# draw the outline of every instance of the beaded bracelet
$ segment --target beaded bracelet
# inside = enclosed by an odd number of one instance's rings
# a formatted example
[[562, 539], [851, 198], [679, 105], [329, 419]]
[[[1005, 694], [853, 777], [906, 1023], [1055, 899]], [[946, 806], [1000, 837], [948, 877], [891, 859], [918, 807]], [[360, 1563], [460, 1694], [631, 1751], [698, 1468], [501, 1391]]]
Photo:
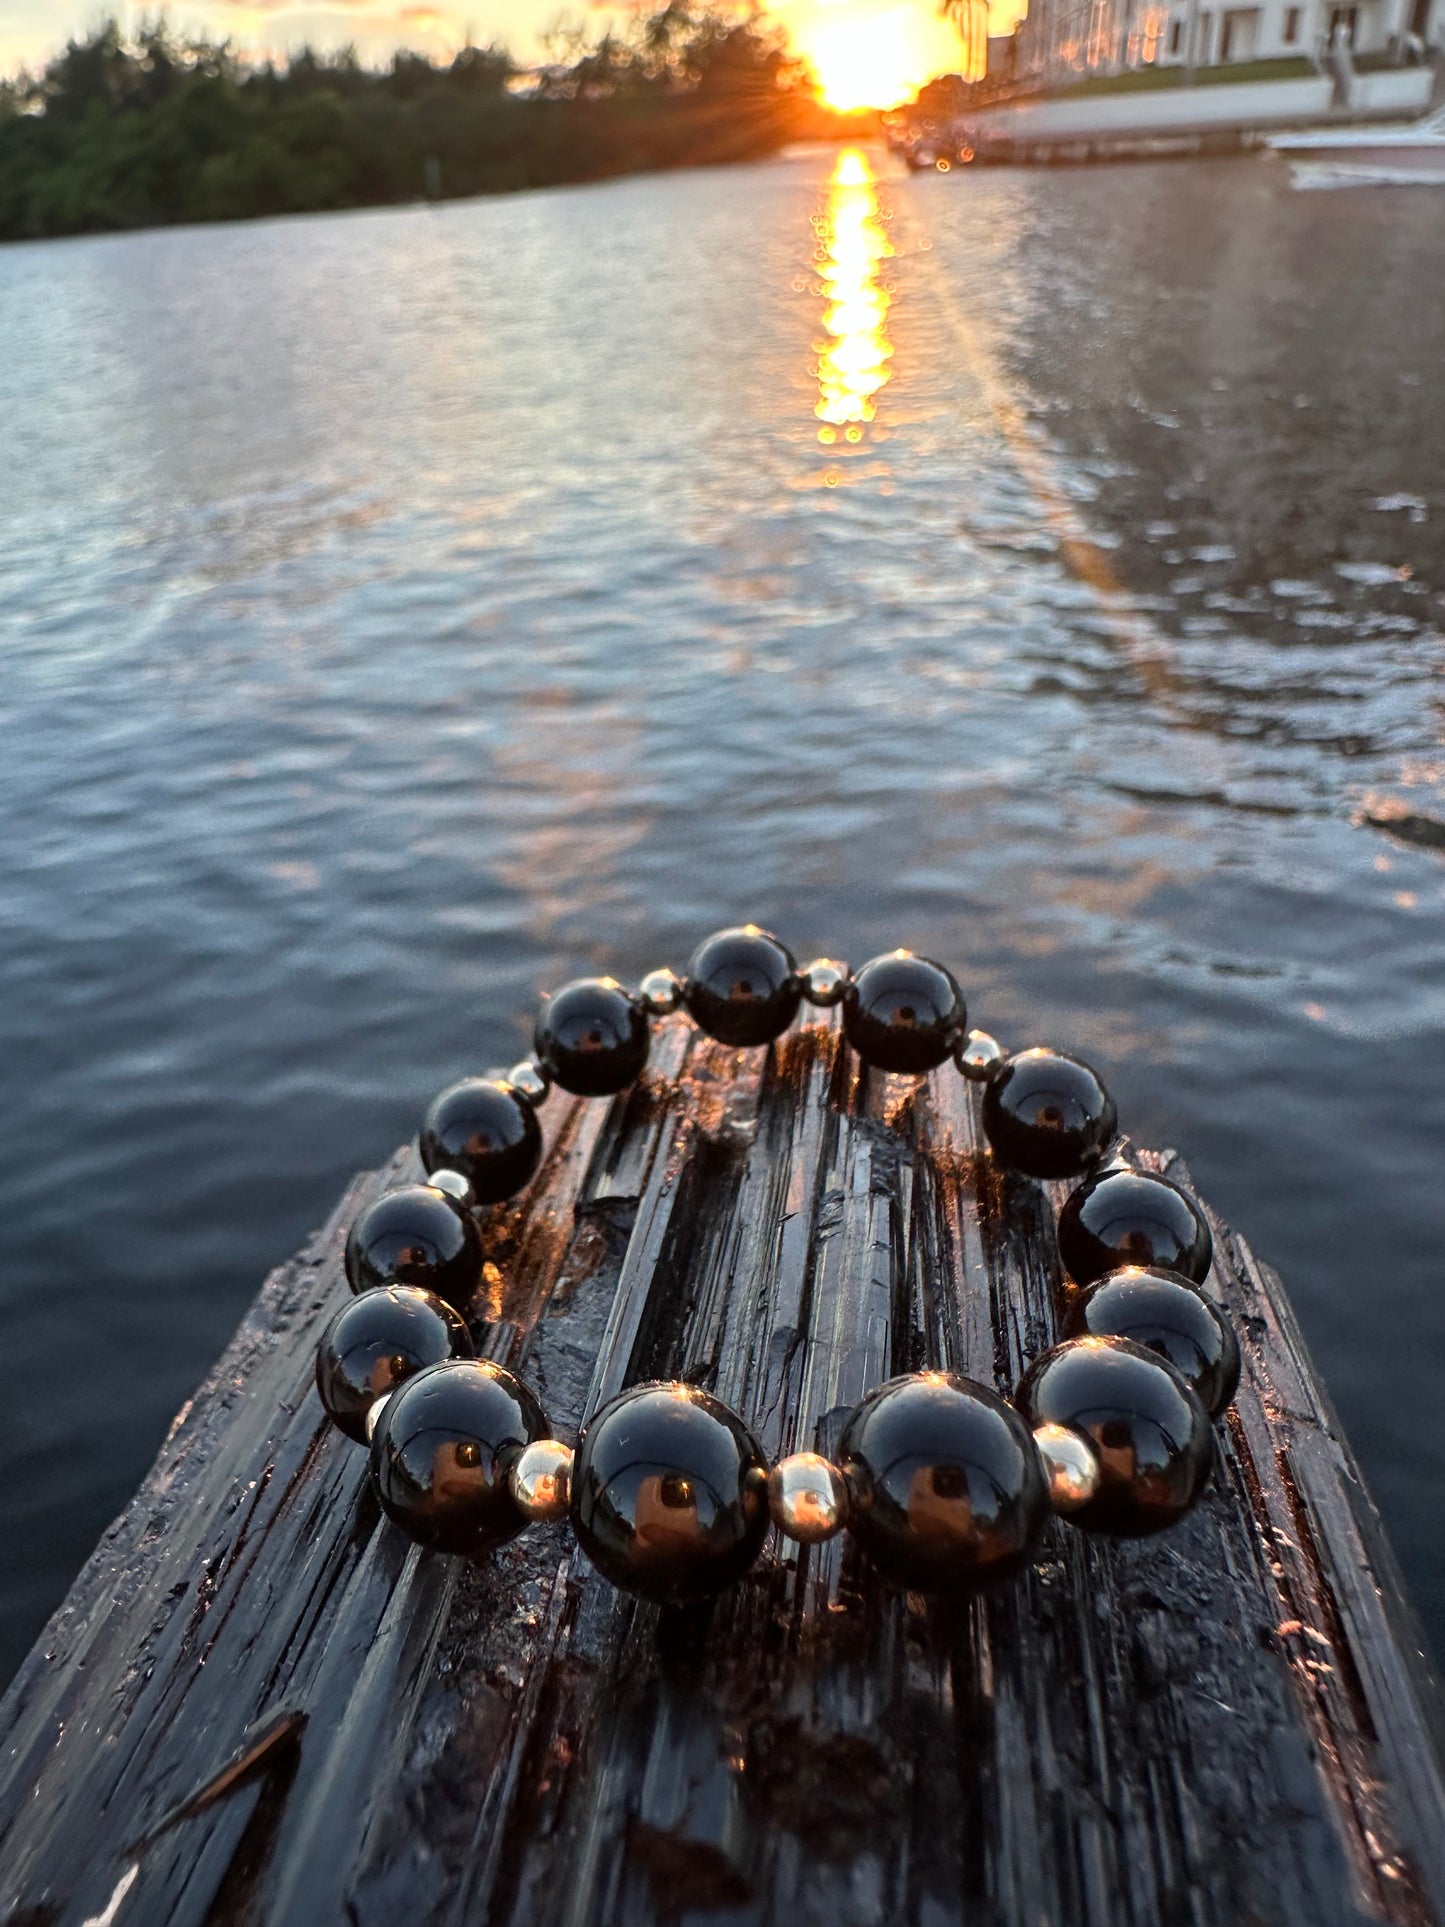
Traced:
[[[531, 1057], [508, 1072], [454, 1083], [428, 1108], [418, 1142], [429, 1180], [384, 1194], [350, 1226], [344, 1263], [354, 1297], [320, 1340], [316, 1378], [326, 1413], [347, 1436], [369, 1445], [371, 1478], [384, 1513], [425, 1546], [478, 1558], [537, 1520], [567, 1520], [589, 1560], [618, 1587], [668, 1605], [706, 1597], [742, 1576], [758, 1556], [770, 1524], [805, 1546], [847, 1529], [886, 1583], [921, 1592], [967, 1592], [1009, 1576], [1033, 1558], [1051, 1512], [1088, 1531], [1137, 1537], [1171, 1525], [1197, 1500], [1213, 1460], [1210, 1422], [1232, 1401], [1240, 1370], [1238, 1340], [1220, 1308], [1201, 1294], [1213, 1246], [1201, 1209], [1179, 1186], [1107, 1159], [1116, 1134], [1116, 1107], [1097, 1075], [1077, 1059], [1043, 1048], [1006, 1056], [991, 1036], [967, 1028], [963, 996], [948, 969], [900, 949], [853, 971], [826, 958], [800, 970], [782, 942], [752, 925], [717, 933], [698, 948], [684, 977], [656, 970], [632, 994], [609, 977], [574, 980], [542, 1005]], [[869, 1067], [918, 1077], [952, 1059], [982, 1090], [982, 1124], [995, 1161], [1033, 1179], [1083, 1178], [1058, 1215], [1058, 1252], [1079, 1293], [1067, 1314], [1065, 1339], [1030, 1365], [1010, 1402], [983, 1385], [942, 1370], [898, 1376], [868, 1393], [844, 1422], [836, 1462], [808, 1451], [769, 1464], [744, 1420], [708, 1393], [688, 1383], [644, 1383], [625, 1390], [587, 1419], [574, 1450], [556, 1438], [537, 1396], [509, 1370], [475, 1354], [464, 1316], [482, 1272], [482, 1246], [472, 1211], [520, 1191], [537, 1168], [543, 1144], [535, 1111], [552, 1085], [586, 1098], [620, 1094], [647, 1064], [650, 1020], [684, 1008], [701, 1030], [731, 1047], [762, 1047], [787, 1029], [803, 1003], [841, 1009], [844, 1038]]]

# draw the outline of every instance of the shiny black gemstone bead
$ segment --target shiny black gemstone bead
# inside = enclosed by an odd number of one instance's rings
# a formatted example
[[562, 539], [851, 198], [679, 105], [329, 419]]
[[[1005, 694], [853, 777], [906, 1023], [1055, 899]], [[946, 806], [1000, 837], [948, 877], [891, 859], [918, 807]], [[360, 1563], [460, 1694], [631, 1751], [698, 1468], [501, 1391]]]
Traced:
[[626, 1391], [595, 1414], [581, 1433], [573, 1462], [571, 1518], [576, 1537], [591, 1562], [616, 1586], [662, 1604], [677, 1604], [711, 1595], [741, 1577], [755, 1560], [768, 1530], [767, 1467], [758, 1444], [742, 1421], [717, 1399], [687, 1384], [645, 1384]]
[[843, 1004], [845, 1034], [852, 1047], [867, 1064], [882, 1070], [919, 1076], [943, 1064], [966, 1025], [965, 1003], [957, 982], [946, 968], [903, 949], [872, 959], [858, 971], [846, 991]]
[[1057, 1231], [1059, 1253], [1070, 1276], [1080, 1286], [1089, 1285], [1113, 1270], [1130, 1265], [1174, 1271], [1196, 1285], [1208, 1275], [1213, 1243], [1207, 1223], [1196, 1203], [1177, 1186], [1160, 1177], [1129, 1170], [1107, 1170], [1085, 1181], [1067, 1200], [1059, 1215]]
[[1115, 1336], [1125, 1338], [1164, 1357], [1216, 1417], [1232, 1401], [1239, 1381], [1241, 1360], [1237, 1336], [1225, 1312], [1178, 1277], [1161, 1270], [1129, 1267], [1113, 1272], [1088, 1289], [1070, 1310], [1065, 1327], [1068, 1336]]
[[1193, 1391], [1161, 1357], [1121, 1337], [1091, 1337], [1069, 1340], [1035, 1360], [1020, 1385], [1016, 1400], [1033, 1426], [1051, 1423], [1069, 1427], [1092, 1440], [1100, 1462], [1100, 1483], [1095, 1497], [1067, 1515], [1069, 1522], [1087, 1530], [1138, 1537], [1172, 1525], [1194, 1502], [1206, 1482], [1212, 1458], [1212, 1435], [1206, 1411]]
[[617, 1094], [637, 1079], [647, 1062], [649, 1035], [647, 1018], [643, 1005], [612, 978], [590, 978], [571, 981], [543, 1004], [536, 1023], [534, 1051], [544, 1071], [560, 1088], [578, 1096], [597, 1097]]
[[414, 1287], [388, 1286], [369, 1290], [345, 1304], [329, 1324], [319, 1344], [316, 1361], [316, 1380], [323, 1407], [336, 1426], [357, 1442], [366, 1443], [366, 1417], [373, 1404], [425, 1368], [453, 1357], [471, 1357], [474, 1350], [467, 1326], [457, 1311], [434, 1294]]
[[445, 1194], [423, 1185], [412, 1185], [386, 1194], [364, 1210], [355, 1220], [348, 1235], [345, 1252], [345, 1272], [354, 1293], [389, 1284], [413, 1285], [433, 1292], [458, 1309], [466, 1310], [476, 1289], [482, 1262], [481, 1242], [475, 1225], [464, 1209]]
[[1116, 1135], [1117, 1111], [1113, 1100], [1092, 1068], [1069, 1056], [1047, 1049], [1032, 1049], [1010, 1056], [984, 1090], [982, 1123], [995, 1159], [1008, 1167], [1035, 1178], [1056, 1179], [1080, 1175], [1098, 1160]]
[[753, 925], [719, 931], [700, 945], [689, 962], [683, 1001], [694, 1022], [711, 1036], [733, 1047], [752, 1047], [767, 1044], [788, 1028], [800, 1006], [802, 987], [795, 958], [778, 939]]
[[507, 1084], [494, 1079], [466, 1078], [441, 1091], [427, 1110], [419, 1137], [421, 1159], [428, 1172], [448, 1168], [459, 1171], [471, 1181], [475, 1203], [486, 1206], [511, 1197], [529, 1181], [541, 1159], [542, 1135], [533, 1105]]
[[955, 1374], [932, 1372], [892, 1379], [866, 1396], [846, 1420], [838, 1455], [854, 1501], [851, 1530], [867, 1556], [895, 1586], [925, 1592], [971, 1590], [1010, 1576], [1029, 1560], [1051, 1513], [1044, 1474], [1031, 1434], [1016, 1410], [990, 1390]]
[[438, 1550], [475, 1557], [515, 1536], [528, 1523], [511, 1496], [507, 1479], [513, 1463], [528, 1444], [551, 1435], [547, 1418], [536, 1396], [512, 1374], [490, 1360], [471, 1359], [438, 1364], [409, 1379], [384, 1407], [372, 1439], [371, 1472], [378, 1498], [387, 1515], [415, 1539]]

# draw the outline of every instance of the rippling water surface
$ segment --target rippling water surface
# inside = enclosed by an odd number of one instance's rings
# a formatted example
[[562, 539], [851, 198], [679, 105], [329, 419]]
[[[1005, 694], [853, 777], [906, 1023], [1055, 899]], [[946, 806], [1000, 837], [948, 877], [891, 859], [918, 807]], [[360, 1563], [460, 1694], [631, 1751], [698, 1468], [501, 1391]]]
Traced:
[[1445, 806], [1442, 694], [1445, 221], [1429, 189], [1294, 195], [1268, 161], [896, 179], [831, 155], [470, 204], [0, 251], [0, 1068], [3, 1072], [0, 1671], [17, 1661], [255, 1291], [359, 1167], [381, 1160], [449, 1075], [516, 1055], [539, 990], [593, 965], [633, 976], [743, 915], [856, 960], [901, 940], [956, 962], [977, 1018], [1009, 1040], [1072, 1044], [1108, 1070], [1132, 1135], [1182, 1144], [1208, 1194], [1283, 1270], [1437, 1641], [1445, 1647], [1445, 1555], [1434, 1529], [1442, 1486]]

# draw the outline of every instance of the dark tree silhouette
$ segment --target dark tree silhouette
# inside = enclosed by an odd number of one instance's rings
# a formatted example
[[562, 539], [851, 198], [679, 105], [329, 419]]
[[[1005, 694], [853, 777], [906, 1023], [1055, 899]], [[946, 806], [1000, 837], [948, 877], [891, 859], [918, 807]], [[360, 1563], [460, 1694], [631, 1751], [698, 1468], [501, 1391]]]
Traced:
[[622, 172], [749, 158], [819, 130], [805, 70], [754, 11], [673, 0], [660, 10], [592, 40], [573, 34], [536, 73], [522, 73], [504, 48], [466, 46], [447, 64], [403, 51], [381, 72], [366, 68], [350, 48], [332, 54], [305, 48], [283, 66], [247, 63], [228, 42], [178, 37], [158, 15], [127, 38], [113, 18], [64, 48], [37, 77], [24, 73], [0, 85], [0, 238], [10, 239], [449, 197], [593, 179]]

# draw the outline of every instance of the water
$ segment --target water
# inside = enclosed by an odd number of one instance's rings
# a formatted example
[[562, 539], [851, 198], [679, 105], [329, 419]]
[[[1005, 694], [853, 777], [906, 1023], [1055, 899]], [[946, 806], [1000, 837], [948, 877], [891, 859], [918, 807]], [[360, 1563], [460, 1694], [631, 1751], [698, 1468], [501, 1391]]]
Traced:
[[1133, 1136], [1183, 1145], [1206, 1192], [1284, 1273], [1438, 1645], [1445, 1646], [1445, 1552], [1434, 1535], [1445, 1448], [1436, 1412], [1445, 1305], [1440, 1289], [1445, 781], [1442, 710], [1445, 221], [1429, 189], [1295, 195], [1268, 161], [880, 180], [819, 156], [473, 204], [0, 250], [0, 1063], [4, 1070], [0, 1670], [18, 1660], [272, 1265], [327, 1211], [349, 1173], [383, 1158], [452, 1073], [515, 1056], [539, 990], [593, 965], [634, 976], [742, 915], [856, 960], [903, 941], [956, 962], [976, 1017], [1008, 1040], [1072, 1044], [1107, 1069]]

